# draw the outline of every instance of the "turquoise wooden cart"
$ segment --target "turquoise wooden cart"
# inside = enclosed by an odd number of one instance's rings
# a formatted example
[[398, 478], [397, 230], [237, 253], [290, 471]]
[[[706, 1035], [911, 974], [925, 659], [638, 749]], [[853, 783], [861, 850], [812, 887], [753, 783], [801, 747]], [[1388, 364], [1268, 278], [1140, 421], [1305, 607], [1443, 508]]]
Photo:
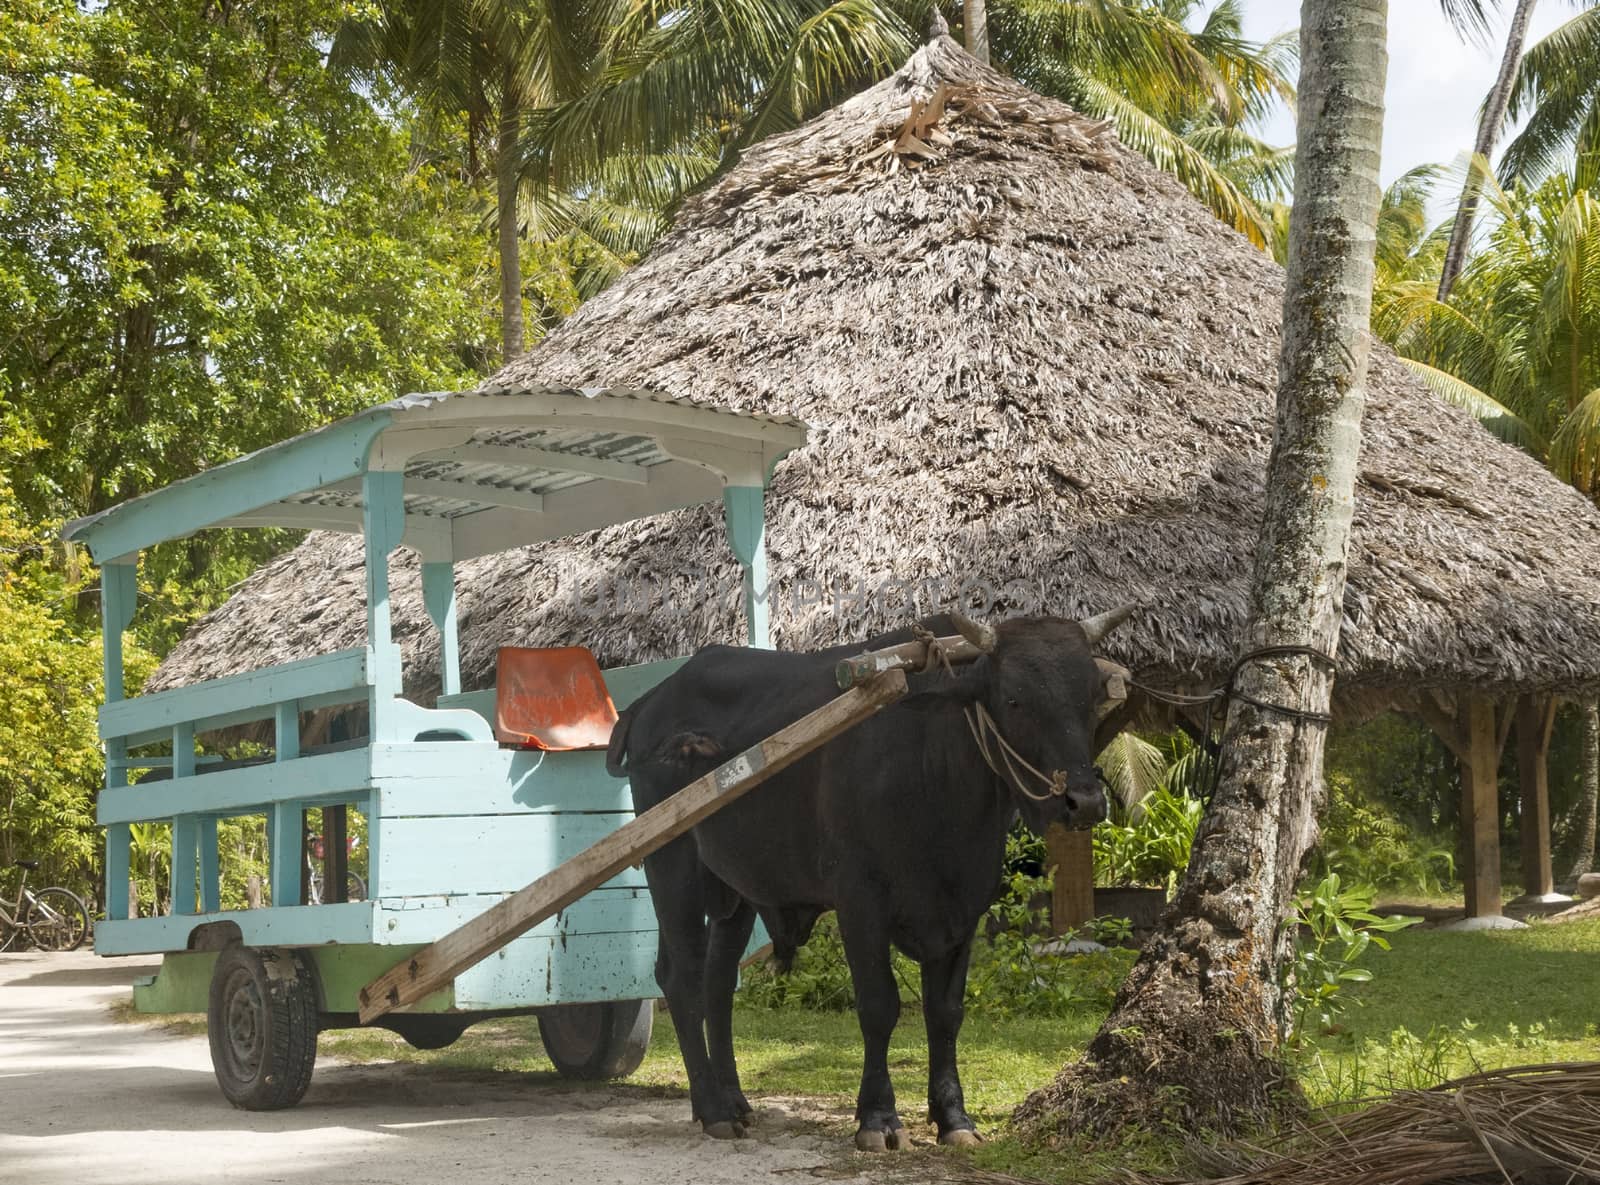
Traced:
[[[308, 1085], [318, 1028], [356, 1024], [360, 987], [633, 817], [626, 783], [607, 776], [602, 751], [536, 751], [497, 744], [492, 730], [495, 690], [461, 692], [453, 565], [474, 557], [719, 499], [742, 574], [750, 642], [768, 645], [762, 494], [775, 463], [805, 440], [804, 424], [785, 417], [745, 415], [644, 391], [533, 386], [406, 396], [68, 525], [65, 538], [85, 543], [102, 567], [106, 702], [99, 715], [108, 773], [97, 816], [106, 833], [105, 919], [95, 926], [95, 951], [104, 956], [163, 954], [160, 974], [135, 989], [136, 1007], [145, 1012], [208, 1012], [213, 1061], [224, 1093], [237, 1105], [260, 1109], [293, 1105]], [[366, 637], [364, 646], [177, 689], [125, 699], [121, 641], [135, 610], [137, 556], [143, 548], [217, 527], [312, 528], [361, 534], [365, 544]], [[654, 996], [655, 921], [641, 873], [628, 869], [384, 1023], [418, 1046], [443, 1046], [484, 1017], [537, 1011], [546, 1047], [562, 1073], [589, 1078], [629, 1072], [644, 1053]], [[433, 708], [404, 698], [400, 650], [390, 632], [390, 556], [401, 546], [420, 554], [425, 609], [437, 628], [443, 691]], [[368, 899], [348, 901], [330, 877], [324, 904], [306, 902], [302, 873], [305, 811], [318, 807], [330, 821], [356, 810], [366, 819]], [[218, 819], [264, 816], [271, 879], [261, 908], [222, 909]], [[130, 827], [147, 823], [171, 824], [171, 912], [142, 918], [129, 904]], [[271, 754], [245, 765], [196, 754], [205, 734], [264, 725]], [[676, 669], [682, 658], [603, 672], [619, 709]], [[335, 712], [356, 723], [354, 738], [315, 746], [306, 726]]]

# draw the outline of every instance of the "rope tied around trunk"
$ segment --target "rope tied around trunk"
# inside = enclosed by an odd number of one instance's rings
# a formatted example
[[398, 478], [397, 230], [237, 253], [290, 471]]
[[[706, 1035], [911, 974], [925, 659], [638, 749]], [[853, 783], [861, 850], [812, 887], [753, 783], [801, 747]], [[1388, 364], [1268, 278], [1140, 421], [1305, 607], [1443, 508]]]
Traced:
[[1261, 710], [1307, 722], [1328, 725], [1332, 720], [1332, 714], [1267, 702], [1236, 690], [1234, 684], [1246, 664], [1265, 658], [1296, 655], [1307, 657], [1328, 667], [1331, 672], [1337, 673], [1338, 664], [1335, 658], [1313, 647], [1298, 645], [1277, 645], [1258, 648], [1247, 652], [1237, 659], [1224, 683], [1206, 694], [1194, 695], [1163, 691], [1129, 679], [1127, 684], [1153, 699], [1177, 706], [1206, 706], [1208, 735], [1212, 709], [1234, 698]]

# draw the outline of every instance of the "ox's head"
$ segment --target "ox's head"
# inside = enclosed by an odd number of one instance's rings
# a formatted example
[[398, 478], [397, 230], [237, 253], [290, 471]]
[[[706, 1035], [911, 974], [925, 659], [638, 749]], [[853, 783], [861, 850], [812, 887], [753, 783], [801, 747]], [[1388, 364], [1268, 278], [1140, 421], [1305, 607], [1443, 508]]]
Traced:
[[1106, 817], [1107, 802], [1094, 760], [1097, 727], [1125, 696], [1120, 667], [1095, 657], [1094, 646], [1134, 612], [1131, 604], [1083, 621], [1051, 617], [1014, 618], [990, 627], [953, 613], [949, 616], [963, 636], [984, 654], [949, 683], [923, 696], [959, 702], [989, 764], [1010, 792], [1029, 827], [1041, 834], [1050, 823], [1061, 822], [1070, 827], [1087, 827]]

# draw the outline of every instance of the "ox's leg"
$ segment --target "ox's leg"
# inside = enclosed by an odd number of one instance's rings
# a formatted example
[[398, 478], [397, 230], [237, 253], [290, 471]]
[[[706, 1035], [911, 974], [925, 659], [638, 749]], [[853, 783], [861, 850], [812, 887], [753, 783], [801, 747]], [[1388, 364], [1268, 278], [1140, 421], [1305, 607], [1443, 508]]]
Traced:
[[708, 945], [701, 863], [692, 837], [680, 837], [645, 859], [645, 871], [659, 925], [659, 949], [655, 975], [669, 1006], [690, 1086], [692, 1111], [707, 1133], [719, 1138], [731, 1138], [743, 1132], [722, 1093], [708, 1056], [704, 1030], [705, 970]]
[[[840, 910], [837, 916], [855, 990], [856, 1007], [864, 1045], [863, 1071], [856, 1114], [858, 1121], [856, 1148], [865, 1151], [897, 1150], [910, 1144], [897, 1111], [887, 1064], [888, 1045], [899, 1015], [899, 990], [892, 971], [888, 932], [882, 921], [869, 911], [862, 914]], [[872, 901], [872, 894], [859, 899]]]
[[730, 1108], [740, 1123], [748, 1123], [754, 1113], [741, 1090], [734, 1052], [732, 1025], [733, 997], [737, 987], [739, 962], [753, 931], [755, 911], [751, 904], [741, 899], [730, 915], [712, 921], [705, 972], [706, 1033], [712, 1069]]
[[929, 1119], [937, 1126], [940, 1144], [971, 1144], [978, 1140], [973, 1122], [966, 1113], [957, 1062], [957, 1039], [964, 1016], [964, 992], [972, 943], [970, 938], [955, 950], [941, 957], [925, 959], [921, 963], [923, 1006], [929, 1050]]

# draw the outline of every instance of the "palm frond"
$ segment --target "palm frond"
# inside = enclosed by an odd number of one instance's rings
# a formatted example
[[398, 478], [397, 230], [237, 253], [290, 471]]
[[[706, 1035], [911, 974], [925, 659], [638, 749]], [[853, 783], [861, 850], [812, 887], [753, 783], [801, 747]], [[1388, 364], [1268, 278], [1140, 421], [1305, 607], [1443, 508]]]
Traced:
[[1167, 772], [1167, 758], [1161, 749], [1130, 732], [1123, 731], [1101, 751], [1096, 762], [1107, 783], [1125, 809], [1132, 809], [1153, 790], [1164, 784]]
[[1247, 236], [1254, 245], [1265, 248], [1269, 242], [1269, 227], [1262, 211], [1226, 174], [1175, 132], [1097, 78], [1081, 78], [1078, 82], [1088, 114], [1111, 120], [1121, 140], [1160, 168], [1172, 174], [1221, 219]]
[[1549, 465], [1557, 475], [1591, 497], [1600, 489], [1600, 386], [1589, 392], [1566, 417], [1550, 443]]
[[1528, 424], [1503, 404], [1487, 393], [1465, 382], [1456, 376], [1415, 359], [1403, 357], [1402, 362], [1422, 379], [1432, 391], [1447, 402], [1470, 412], [1494, 435], [1504, 441], [1522, 446], [1536, 452], [1542, 451], [1539, 437]]
[[1506, 116], [1508, 126], [1527, 118], [1526, 124], [1506, 148], [1499, 167], [1499, 176], [1508, 183], [1514, 180], [1535, 183], [1562, 169], [1573, 150], [1581, 148], [1586, 128], [1589, 132], [1588, 148], [1600, 148], [1593, 138], [1600, 106], [1600, 7], [1588, 7], [1528, 49], [1519, 65]]

